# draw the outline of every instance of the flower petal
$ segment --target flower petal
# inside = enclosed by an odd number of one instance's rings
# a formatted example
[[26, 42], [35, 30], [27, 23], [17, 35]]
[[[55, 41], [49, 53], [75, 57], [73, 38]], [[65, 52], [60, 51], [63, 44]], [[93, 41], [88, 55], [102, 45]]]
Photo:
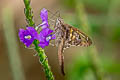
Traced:
[[24, 35], [23, 35], [25, 31], [24, 29], [19, 29], [19, 33], [18, 34], [21, 42], [23, 42], [24, 38]]
[[49, 42], [40, 42], [38, 46], [40, 46], [41, 48], [45, 48], [44, 47], [49, 45]]
[[44, 21], [48, 21], [48, 13], [46, 9], [44, 7], [41, 11], [40, 16], [43, 22]]
[[42, 29], [49, 27], [48, 20], [48, 13], [46, 9], [44, 7], [41, 11], [40, 16], [42, 20], [42, 24], [41, 25]]
[[[41, 46], [43, 49], [44, 47], [49, 45], [49, 42], [51, 39], [47, 41], [46, 38], [52, 34], [51, 33], [54, 31], [48, 28], [45, 28], [44, 30], [43, 28], [39, 35], [38, 39], [40, 43], [39, 46]], [[53, 38], [54, 38], [55, 37], [53, 37]], [[51, 37], [52, 37], [52, 36], [51, 36]]]
[[45, 29], [45, 28], [49, 27], [49, 25], [47, 21], [44, 21], [39, 25], [43, 28], [41, 29]]
[[44, 42], [45, 40], [45, 38], [41, 32], [38, 37], [39, 42]]
[[33, 38], [32, 40], [30, 40], [26, 42], [23, 43], [28, 47], [31, 45], [34, 40]]
[[43, 30], [39, 33], [45, 37], [52, 33], [54, 31], [48, 28], [44, 28], [46, 29], [41, 29]]
[[56, 39], [56, 37], [54, 33], [52, 36], [52, 39]]
[[38, 38], [38, 34], [36, 30], [32, 27], [27, 27], [27, 29], [34, 37], [34, 39], [37, 39]]

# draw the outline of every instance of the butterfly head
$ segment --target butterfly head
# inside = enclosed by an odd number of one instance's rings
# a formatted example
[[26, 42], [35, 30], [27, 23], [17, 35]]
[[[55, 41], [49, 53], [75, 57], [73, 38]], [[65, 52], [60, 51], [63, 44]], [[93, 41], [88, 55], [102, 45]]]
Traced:
[[57, 18], [56, 21], [56, 25], [60, 25], [64, 23], [62, 19], [61, 18]]

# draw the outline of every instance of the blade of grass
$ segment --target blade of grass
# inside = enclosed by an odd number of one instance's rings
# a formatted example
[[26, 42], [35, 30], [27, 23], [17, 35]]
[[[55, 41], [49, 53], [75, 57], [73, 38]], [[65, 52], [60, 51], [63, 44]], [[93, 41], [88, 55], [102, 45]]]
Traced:
[[13, 16], [12, 9], [8, 8], [4, 8], [6, 9], [3, 9], [2, 13], [3, 23], [4, 36], [5, 36], [7, 48], [8, 50], [8, 56], [9, 60], [12, 73], [13, 77], [13, 80], [25, 80], [24, 72], [22, 67], [21, 60], [19, 54], [18, 43], [17, 42], [16, 35], [15, 31], [14, 26]]
[[[103, 75], [102, 74], [104, 73], [101, 73], [100, 68], [100, 63], [96, 48], [93, 44], [91, 47], [87, 47], [89, 48], [85, 51], [84, 49], [83, 53], [86, 53], [87, 50], [88, 56], [88, 57], [90, 60], [92, 64], [92, 68], [91, 68], [94, 73], [94, 74], [96, 78], [96, 80], [103, 80]], [[75, 7], [78, 18], [78, 19], [81, 23], [81, 26], [83, 30], [84, 31], [90, 35], [92, 35], [91, 32], [91, 30], [88, 22], [86, 12], [85, 14], [84, 6], [82, 2], [82, 0], [75, 0], [76, 7], [75, 5]]]
[[108, 28], [111, 27], [111, 29], [114, 24], [116, 20], [117, 22], [117, 17], [120, 15], [117, 15], [119, 12], [118, 13], [120, 5], [120, 0], [111, 0], [110, 3], [109, 9], [108, 12], [108, 16], [106, 17], [108, 17], [106, 21], [107, 21], [105, 26]]

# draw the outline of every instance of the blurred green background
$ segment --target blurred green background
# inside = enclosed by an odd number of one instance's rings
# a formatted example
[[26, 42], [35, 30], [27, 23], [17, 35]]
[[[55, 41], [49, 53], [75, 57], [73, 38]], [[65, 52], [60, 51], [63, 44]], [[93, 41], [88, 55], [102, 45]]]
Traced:
[[[49, 63], [50, 65], [56, 80], [120, 80], [120, 0], [31, 0], [31, 4], [34, 15], [34, 19], [37, 25], [38, 24], [40, 23], [40, 16], [39, 16], [41, 8], [45, 8], [54, 13], [59, 10], [60, 12], [61, 17], [64, 19], [65, 23], [72, 25], [78, 28], [89, 36], [90, 36], [93, 42], [92, 46], [88, 47], [72, 47], [64, 51], [65, 59], [65, 69], [66, 75], [65, 77], [61, 74], [57, 56], [57, 48], [55, 47], [49, 46], [45, 48], [46, 55], [48, 56]], [[39, 59], [38, 57], [34, 57], [33, 54], [37, 52], [33, 51], [35, 50], [25, 49], [23, 44], [19, 42], [18, 33], [19, 28], [25, 27], [27, 23], [26, 22], [24, 12], [24, 5], [23, 0], [10, 0], [12, 1], [5, 0], [1, 0], [0, 3], [0, 80], [46, 80], [44, 72], [42, 68], [41, 64], [39, 64]], [[16, 76], [18, 78], [13, 78]], [[49, 15], [53, 15], [51, 14], [49, 13]], [[15, 61], [16, 63], [13, 62]]]

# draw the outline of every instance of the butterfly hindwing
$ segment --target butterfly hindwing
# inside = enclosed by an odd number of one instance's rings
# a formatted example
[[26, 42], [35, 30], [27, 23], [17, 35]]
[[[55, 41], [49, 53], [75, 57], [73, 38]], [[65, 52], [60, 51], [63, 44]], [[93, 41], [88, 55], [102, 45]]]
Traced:
[[[64, 49], [71, 47], [71, 46], [88, 46], [92, 44], [91, 39], [86, 35], [78, 29], [80, 29], [75, 28], [67, 24], [64, 24], [64, 26], [62, 25], [63, 28], [64, 28], [64, 35], [65, 37], [63, 37], [65, 41], [65, 43], [63, 47], [64, 47]], [[64, 27], [65, 27], [65, 28]]]

